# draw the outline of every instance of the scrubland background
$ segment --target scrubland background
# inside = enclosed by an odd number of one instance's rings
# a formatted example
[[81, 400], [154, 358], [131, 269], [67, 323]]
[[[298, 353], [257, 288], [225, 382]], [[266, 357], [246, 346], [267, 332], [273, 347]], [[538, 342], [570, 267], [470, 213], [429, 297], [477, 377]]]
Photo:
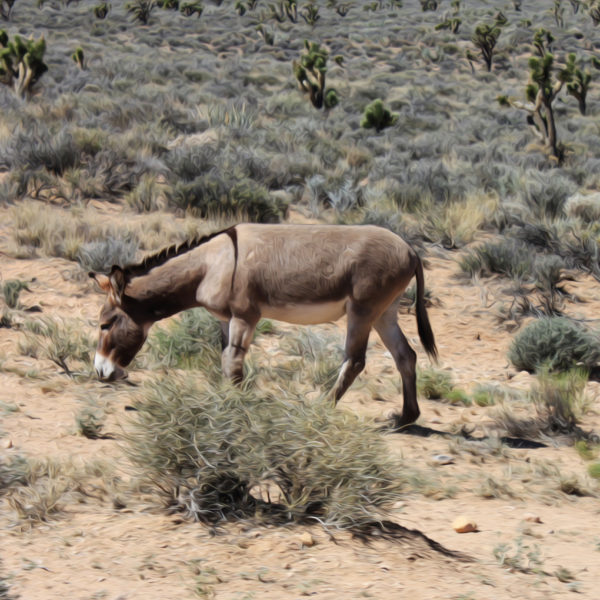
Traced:
[[[283, 6], [261, 0], [240, 15], [233, 2], [205, 3], [200, 17], [156, 6], [144, 25], [120, 2], [113, 2], [104, 20], [94, 15], [96, 3], [17, 0], [2, 27], [10, 37], [45, 37], [47, 70], [24, 99], [0, 85], [0, 564], [0, 598], [399, 598], [563, 598], [571, 592], [595, 599], [600, 581], [598, 360], [600, 120], [600, 39], [593, 17], [597, 4], [574, 1], [500, 2], [442, 0], [436, 10], [423, 10], [422, 2], [314, 2], [320, 19], [308, 24], [309, 3], [299, 2], [297, 22], [272, 17]], [[86, 276], [247, 218], [267, 222], [371, 223], [392, 229], [416, 247], [425, 260], [429, 310], [441, 358], [431, 365], [419, 345], [409, 291], [399, 321], [418, 353], [421, 418], [416, 426], [399, 433], [385, 427], [387, 416], [401, 408], [401, 387], [390, 356], [373, 334], [366, 370], [335, 410], [323, 400], [342, 360], [343, 323], [304, 328], [263, 321], [247, 362], [248, 382], [240, 390], [220, 380], [218, 330], [205, 312], [193, 310], [155, 326], [126, 383], [108, 386], [95, 380], [92, 363], [101, 298]], [[563, 159], [551, 158], [523, 109], [500, 106], [499, 95], [525, 103], [535, 31], [542, 27], [553, 33], [554, 79], [571, 52], [591, 79], [585, 116], [565, 87], [553, 102]], [[330, 110], [316, 110], [298, 88], [292, 66], [303, 54], [306, 39], [328, 50], [327, 87], [336, 89], [339, 103]], [[504, 16], [489, 73], [472, 38], [479, 23], [493, 24]], [[360, 126], [366, 106], [378, 98], [397, 118], [380, 132]], [[477, 523], [477, 532], [458, 535], [451, 525], [460, 516]], [[452, 17], [462, 20], [456, 33], [435, 27]], [[79, 46], [84, 50], [84, 69], [70, 57]]]

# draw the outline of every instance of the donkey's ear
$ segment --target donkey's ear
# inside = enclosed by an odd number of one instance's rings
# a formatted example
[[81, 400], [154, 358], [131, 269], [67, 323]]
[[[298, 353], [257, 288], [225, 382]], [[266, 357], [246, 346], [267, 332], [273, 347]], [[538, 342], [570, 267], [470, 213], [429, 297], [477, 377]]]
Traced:
[[120, 304], [125, 288], [127, 284], [127, 278], [125, 272], [122, 268], [117, 265], [114, 265], [111, 270], [109, 277], [111, 288], [116, 300], [117, 299]]
[[90, 278], [94, 279], [102, 291], [107, 292], [105, 293], [110, 293], [111, 289], [111, 285], [110, 280], [108, 276], [102, 274], [98, 274], [94, 272], [89, 272], [88, 274]]

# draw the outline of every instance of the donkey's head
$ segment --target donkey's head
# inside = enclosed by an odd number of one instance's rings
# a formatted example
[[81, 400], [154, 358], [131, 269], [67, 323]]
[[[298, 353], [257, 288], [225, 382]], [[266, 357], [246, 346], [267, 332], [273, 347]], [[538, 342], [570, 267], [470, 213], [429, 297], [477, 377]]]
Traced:
[[108, 295], [100, 313], [99, 323], [100, 329], [94, 364], [98, 375], [101, 379], [112, 380], [122, 379], [126, 377], [125, 367], [130, 363], [145, 341], [149, 327], [145, 324], [144, 320], [137, 310], [135, 301], [124, 294], [127, 283], [126, 271], [115, 265], [108, 276], [91, 272], [89, 274]]

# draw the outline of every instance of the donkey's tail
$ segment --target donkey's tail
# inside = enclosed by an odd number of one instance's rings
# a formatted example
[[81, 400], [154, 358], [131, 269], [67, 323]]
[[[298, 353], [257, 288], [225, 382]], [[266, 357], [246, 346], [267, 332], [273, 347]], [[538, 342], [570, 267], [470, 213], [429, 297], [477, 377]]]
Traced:
[[418, 332], [422, 344], [426, 351], [432, 358], [437, 359], [438, 354], [433, 332], [430, 323], [426, 307], [425, 298], [425, 287], [423, 269], [421, 260], [417, 255], [416, 280], [416, 312]]

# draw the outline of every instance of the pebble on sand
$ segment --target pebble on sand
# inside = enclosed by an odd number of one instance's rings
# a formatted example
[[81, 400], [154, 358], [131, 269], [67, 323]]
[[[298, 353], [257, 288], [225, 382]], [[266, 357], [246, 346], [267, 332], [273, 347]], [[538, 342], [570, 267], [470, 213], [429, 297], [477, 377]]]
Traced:
[[316, 543], [315, 539], [313, 537], [309, 532], [306, 532], [301, 535], [299, 539], [300, 543], [303, 547], [311, 547], [315, 545]]
[[454, 530], [458, 533], [462, 533], [477, 532], [478, 528], [475, 521], [465, 516], [459, 516], [453, 521], [452, 526]]

